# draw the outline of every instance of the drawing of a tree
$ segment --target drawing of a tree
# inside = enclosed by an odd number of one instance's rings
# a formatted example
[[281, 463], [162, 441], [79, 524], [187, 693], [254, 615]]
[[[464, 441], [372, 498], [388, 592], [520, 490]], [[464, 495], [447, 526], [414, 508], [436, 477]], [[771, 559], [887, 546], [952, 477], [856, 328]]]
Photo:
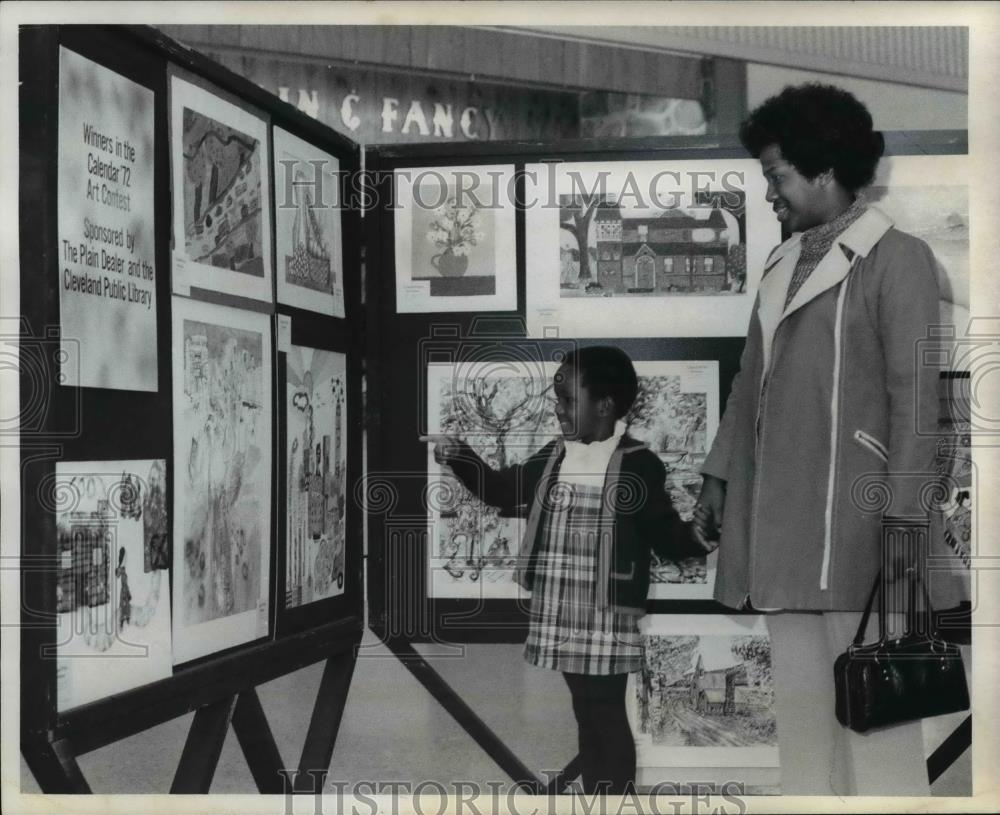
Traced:
[[736, 638], [731, 648], [733, 654], [743, 660], [747, 675], [748, 682], [754, 686], [771, 685], [772, 672], [770, 641], [767, 636], [744, 636]]
[[534, 435], [535, 427], [543, 417], [538, 416], [541, 396], [545, 391], [545, 384], [529, 377], [495, 378], [480, 377], [472, 379], [453, 392], [453, 398], [447, 400], [441, 426], [447, 432], [486, 435], [495, 447], [495, 467], [504, 469], [510, 462], [507, 447], [508, 438], [515, 429]]
[[727, 256], [726, 267], [727, 273], [734, 284], [735, 290], [740, 293], [745, 292], [746, 280], [746, 245], [742, 243], [730, 247]]
[[704, 428], [706, 420], [706, 397], [705, 393], [681, 392], [679, 376], [659, 376], [655, 377], [639, 377], [639, 393], [627, 419], [630, 428], [635, 427], [640, 437], [651, 445], [656, 453], [682, 453], [686, 454], [704, 452], [698, 449], [697, 433]]
[[662, 688], [672, 685], [682, 678], [690, 668], [700, 639], [696, 636], [650, 636], [645, 639], [645, 656], [640, 674], [639, 710], [642, 729], [647, 733], [662, 728]]
[[578, 280], [587, 281], [591, 279], [590, 262], [590, 255], [588, 247], [588, 239], [590, 226], [594, 213], [603, 200], [601, 197], [583, 194], [560, 195], [560, 228], [566, 230], [572, 234], [578, 243], [579, 269]]

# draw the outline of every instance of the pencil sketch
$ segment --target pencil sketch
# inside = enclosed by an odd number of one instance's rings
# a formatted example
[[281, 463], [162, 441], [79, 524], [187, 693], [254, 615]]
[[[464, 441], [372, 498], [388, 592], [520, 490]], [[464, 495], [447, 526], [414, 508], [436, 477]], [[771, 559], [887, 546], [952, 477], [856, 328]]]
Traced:
[[[178, 567], [174, 583], [175, 639], [185, 653], [211, 651], [249, 639], [257, 630], [259, 608], [267, 606], [269, 565], [271, 420], [270, 337], [267, 316], [174, 298], [174, 444], [178, 474], [175, 481], [174, 560]], [[230, 620], [214, 628], [206, 623]]]

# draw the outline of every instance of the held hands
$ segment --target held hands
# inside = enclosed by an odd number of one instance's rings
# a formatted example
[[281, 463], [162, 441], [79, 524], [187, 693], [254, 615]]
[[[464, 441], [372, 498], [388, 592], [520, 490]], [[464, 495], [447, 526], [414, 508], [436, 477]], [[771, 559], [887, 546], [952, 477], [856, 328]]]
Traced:
[[450, 464], [454, 459], [458, 458], [463, 448], [463, 443], [457, 436], [434, 434], [418, 436], [421, 442], [434, 444], [434, 455], [435, 461], [439, 464]]
[[724, 481], [713, 476], [705, 475], [698, 501], [695, 506], [693, 531], [696, 539], [707, 551], [711, 551], [718, 547], [721, 529], [726, 493], [726, 487]]

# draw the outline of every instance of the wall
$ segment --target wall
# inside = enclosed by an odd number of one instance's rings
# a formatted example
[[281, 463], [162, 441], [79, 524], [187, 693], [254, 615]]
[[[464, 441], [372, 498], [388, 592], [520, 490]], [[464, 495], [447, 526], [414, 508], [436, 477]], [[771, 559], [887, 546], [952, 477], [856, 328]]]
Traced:
[[767, 97], [778, 92], [786, 85], [814, 81], [834, 84], [854, 94], [869, 108], [878, 130], [891, 130], [966, 129], [968, 116], [968, 93], [930, 89], [832, 74], [821, 73], [753, 63], [747, 65], [747, 101], [750, 109], [764, 101]]

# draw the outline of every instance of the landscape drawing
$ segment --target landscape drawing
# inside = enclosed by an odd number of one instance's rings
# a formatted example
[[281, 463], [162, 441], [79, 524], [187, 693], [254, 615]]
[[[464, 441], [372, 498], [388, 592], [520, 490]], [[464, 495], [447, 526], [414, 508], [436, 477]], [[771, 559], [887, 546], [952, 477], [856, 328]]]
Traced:
[[629, 700], [640, 763], [649, 766], [670, 766], [670, 760], [685, 766], [766, 766], [777, 761], [777, 738], [770, 640], [762, 617], [739, 620], [732, 618], [706, 619], [695, 616], [656, 616], [644, 625], [644, 664], [631, 683]]
[[174, 620], [176, 650], [182, 658], [213, 651], [257, 637], [260, 612], [266, 616], [269, 566], [271, 423], [270, 328], [268, 316], [174, 298], [174, 418], [176, 477]]
[[280, 128], [274, 127], [276, 226], [278, 301], [298, 307], [341, 318], [345, 317], [344, 304], [339, 162], [336, 158]]
[[201, 88], [174, 76], [171, 83], [171, 142], [174, 188], [174, 290], [184, 294], [183, 284], [237, 296], [273, 301], [272, 281], [269, 155], [265, 121]]
[[[428, 366], [429, 432], [453, 434], [463, 438], [495, 470], [521, 462], [560, 434], [550, 384], [557, 367], [554, 363], [538, 363], [517, 373], [488, 371], [481, 376], [457, 366], [438, 364]], [[701, 481], [700, 470], [718, 425], [718, 368], [716, 362], [636, 361], [641, 391], [627, 419], [630, 435], [647, 443], [663, 462], [667, 471], [666, 488], [683, 519], [690, 520]], [[430, 501], [432, 551], [430, 564], [432, 596], [517, 596], [512, 576], [523, 532], [523, 519], [501, 517], [498, 510], [479, 501], [445, 468], [440, 467], [429, 453], [429, 482], [434, 500]], [[677, 561], [653, 561], [651, 597], [659, 599], [710, 599], [714, 585], [715, 556]]]
[[286, 581], [285, 607], [290, 608], [342, 594], [345, 588], [345, 516], [348, 497], [346, 491], [346, 355], [292, 344], [287, 352], [286, 439], [287, 468]]
[[513, 182], [513, 166], [412, 168], [396, 171], [394, 189], [396, 196], [394, 215], [397, 312], [496, 311], [517, 309], [516, 254], [513, 201], [505, 197]]
[[172, 674], [168, 531], [166, 507], [166, 463], [162, 460], [57, 462], [53, 494], [55, 508], [59, 564], [55, 588], [58, 619], [57, 682], [58, 709], [62, 711], [168, 677]]

